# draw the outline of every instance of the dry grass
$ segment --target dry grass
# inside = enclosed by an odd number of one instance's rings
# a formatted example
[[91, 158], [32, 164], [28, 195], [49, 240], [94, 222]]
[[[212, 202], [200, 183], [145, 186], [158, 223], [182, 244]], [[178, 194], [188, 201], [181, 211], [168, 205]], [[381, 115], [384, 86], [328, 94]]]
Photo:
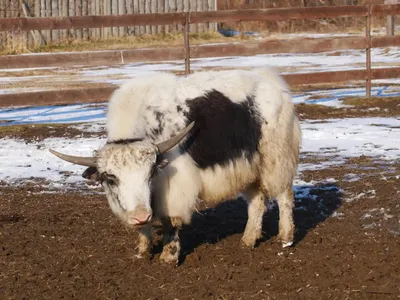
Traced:
[[[0, 48], [0, 55], [17, 54], [28, 52], [52, 52], [75, 51], [104, 50], [141, 48], [150, 47], [181, 46], [184, 42], [183, 33], [166, 33], [164, 34], [147, 34], [139, 36], [117, 37], [104, 40], [75, 40], [71, 39], [59, 43], [55, 43], [44, 46], [34, 47], [28, 49], [21, 47], [9, 47], [7, 44], [3, 46], [3, 49]], [[223, 36], [217, 32], [206, 32], [202, 33], [194, 33], [190, 34], [190, 44], [197, 44], [223, 42], [243, 41], [252, 39], [252, 37], [242, 35], [229, 38]]]
[[28, 52], [30, 51], [27, 48], [27, 41], [26, 34], [24, 34], [17, 32], [9, 32], [1, 33], [0, 31], [0, 54], [18, 54]]

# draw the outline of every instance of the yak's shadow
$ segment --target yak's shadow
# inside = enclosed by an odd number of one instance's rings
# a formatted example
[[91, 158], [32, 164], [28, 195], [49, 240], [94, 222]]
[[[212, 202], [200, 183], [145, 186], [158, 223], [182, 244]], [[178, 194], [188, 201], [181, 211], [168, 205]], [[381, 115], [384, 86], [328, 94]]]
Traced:
[[[184, 226], [180, 232], [181, 249], [180, 263], [200, 245], [205, 244], [214, 244], [229, 236], [244, 232], [248, 216], [247, 211], [247, 204], [244, 199], [238, 198], [239, 199], [223, 202], [215, 207], [202, 210], [194, 214], [190, 225]], [[294, 212], [295, 225], [296, 227], [294, 245], [300, 242], [306, 235], [308, 231], [331, 216], [341, 205], [341, 193], [340, 189], [336, 184], [327, 182], [313, 185], [298, 185], [294, 187], [296, 201]], [[278, 234], [279, 209], [275, 201], [268, 204], [268, 210], [265, 214], [263, 220], [263, 238], [258, 241], [258, 244], [266, 241]], [[162, 252], [162, 244], [154, 249], [155, 253]]]

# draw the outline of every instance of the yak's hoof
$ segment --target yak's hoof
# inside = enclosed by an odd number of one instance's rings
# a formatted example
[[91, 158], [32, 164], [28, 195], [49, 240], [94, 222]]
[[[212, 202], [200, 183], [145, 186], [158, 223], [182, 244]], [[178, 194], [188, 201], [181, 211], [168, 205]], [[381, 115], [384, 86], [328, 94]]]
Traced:
[[179, 254], [172, 254], [167, 251], [166, 253], [164, 250], [160, 256], [160, 260], [162, 263], [171, 264], [178, 264]]
[[282, 247], [284, 248], [291, 247], [293, 245], [293, 241], [286, 242], [282, 241]]
[[254, 235], [255, 236], [244, 235], [241, 240], [242, 244], [243, 244], [248, 247], [252, 249], [255, 248], [256, 242], [258, 238], [258, 237]]

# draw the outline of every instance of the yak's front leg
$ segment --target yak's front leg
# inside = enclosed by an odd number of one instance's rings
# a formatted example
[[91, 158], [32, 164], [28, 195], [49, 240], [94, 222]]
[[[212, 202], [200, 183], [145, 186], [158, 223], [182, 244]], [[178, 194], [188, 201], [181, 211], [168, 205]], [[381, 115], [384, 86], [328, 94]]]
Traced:
[[152, 239], [152, 228], [151, 224], [146, 224], [148, 225], [145, 225], [139, 229], [138, 238], [138, 243], [136, 248], [137, 252], [135, 255], [136, 258], [140, 258], [149, 257], [151, 251]]
[[182, 226], [182, 219], [177, 217], [167, 218], [167, 217], [162, 220], [164, 232], [163, 245], [163, 250], [159, 259], [163, 262], [170, 263], [178, 263], [179, 256], [181, 247], [180, 246], [180, 242], [178, 233]]

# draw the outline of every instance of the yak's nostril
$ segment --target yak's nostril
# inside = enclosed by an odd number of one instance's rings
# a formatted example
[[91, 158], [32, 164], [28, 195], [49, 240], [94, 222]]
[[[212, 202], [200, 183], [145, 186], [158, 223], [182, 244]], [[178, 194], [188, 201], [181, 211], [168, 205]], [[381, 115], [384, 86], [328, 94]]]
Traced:
[[151, 214], [150, 214], [146, 217], [141, 216], [140, 218], [138, 217], [134, 217], [134, 225], [139, 225], [147, 223], [151, 220]]
[[139, 206], [134, 210], [129, 212], [126, 219], [127, 223], [131, 225], [143, 225], [150, 222], [152, 218], [152, 210], [143, 206]]

